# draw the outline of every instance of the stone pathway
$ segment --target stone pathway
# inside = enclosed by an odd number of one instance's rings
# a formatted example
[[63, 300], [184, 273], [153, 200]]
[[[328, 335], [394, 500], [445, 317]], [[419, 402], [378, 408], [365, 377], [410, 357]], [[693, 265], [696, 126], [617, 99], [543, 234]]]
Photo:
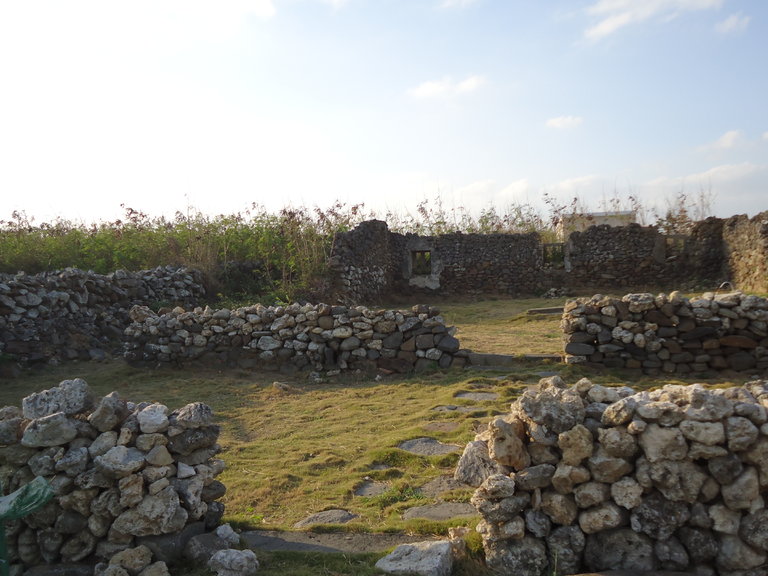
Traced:
[[416, 519], [425, 519], [437, 521], [445, 521], [454, 518], [480, 517], [476, 509], [470, 503], [441, 502], [437, 502], [439, 503], [413, 507], [406, 510], [403, 514], [403, 519], [407, 520]]
[[429, 422], [423, 426], [423, 429], [429, 432], [451, 432], [456, 430], [459, 426], [459, 424], [455, 422]]
[[441, 405], [433, 408], [434, 411], [443, 412], [451, 412], [455, 411], [458, 412], [467, 413], [474, 412], [479, 410], [483, 410], [485, 409], [477, 405], [469, 406], [445, 405]]
[[401, 544], [437, 539], [422, 535], [416, 535], [385, 533], [327, 533], [275, 531], [248, 531], [241, 535], [247, 547], [257, 552], [260, 550], [273, 551], [323, 552], [328, 553], [355, 553], [384, 552]]
[[474, 400], [472, 401], [480, 402], [493, 401], [498, 400], [500, 394], [492, 392], [461, 392], [455, 396], [456, 398]]
[[320, 524], [345, 524], [358, 517], [358, 516], [342, 509], [333, 509], [331, 510], [327, 510], [316, 513], [294, 524], [294, 528], [301, 529]]
[[379, 495], [387, 491], [389, 487], [389, 483], [374, 481], [367, 478], [353, 491], [355, 496], [370, 497]]
[[442, 455], [462, 451], [464, 447], [452, 444], [445, 444], [433, 438], [426, 437], [422, 437], [406, 441], [401, 443], [398, 448], [414, 454], [427, 456]]

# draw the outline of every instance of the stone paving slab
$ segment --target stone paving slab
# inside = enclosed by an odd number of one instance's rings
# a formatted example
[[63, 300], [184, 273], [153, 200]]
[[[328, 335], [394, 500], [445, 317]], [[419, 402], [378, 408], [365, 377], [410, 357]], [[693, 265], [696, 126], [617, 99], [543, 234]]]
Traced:
[[430, 540], [429, 536], [385, 533], [322, 533], [282, 531], [250, 531], [242, 533], [242, 537], [246, 546], [258, 553], [258, 550], [273, 551], [293, 551], [339, 553], [356, 553], [383, 552], [402, 544]]
[[355, 496], [370, 497], [379, 495], [385, 492], [389, 489], [389, 484], [385, 482], [381, 482], [370, 480], [366, 480], [358, 486], [354, 491]]
[[422, 437], [406, 441], [398, 445], [398, 448], [416, 454], [425, 456], [442, 455], [462, 451], [463, 447], [451, 444], [445, 444], [433, 438]]
[[490, 401], [494, 401], [499, 399], [499, 394], [494, 392], [463, 392], [456, 394], [455, 398], [466, 399], [471, 400], [479, 402]]
[[357, 515], [353, 514], [348, 511], [340, 509], [333, 509], [319, 512], [295, 523], [293, 528], [304, 528], [319, 524], [344, 524], [358, 517]]
[[406, 510], [403, 514], [403, 519], [407, 520], [416, 519], [425, 519], [437, 521], [451, 520], [452, 518], [479, 517], [478, 513], [474, 506], [468, 503], [440, 502], [439, 503], [413, 507]]

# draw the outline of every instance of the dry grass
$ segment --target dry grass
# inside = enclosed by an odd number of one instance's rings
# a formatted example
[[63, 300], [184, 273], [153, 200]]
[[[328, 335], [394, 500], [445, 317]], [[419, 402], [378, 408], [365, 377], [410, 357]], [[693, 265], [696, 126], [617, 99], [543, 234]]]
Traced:
[[[358, 373], [338, 376], [321, 383], [311, 383], [303, 373], [294, 377], [237, 370], [136, 369], [119, 362], [73, 364], [30, 371], [0, 385], [0, 405], [16, 404], [29, 393], [53, 387], [61, 380], [83, 377], [98, 396], [115, 391], [128, 400], [163, 402], [173, 410], [195, 400], [210, 404], [221, 427], [221, 457], [228, 467], [219, 479], [227, 486], [225, 521], [247, 529], [270, 528], [291, 529], [294, 523], [312, 513], [331, 508], [344, 508], [358, 515], [358, 519], [340, 529], [360, 531], [399, 531], [439, 533], [460, 522], [434, 523], [402, 519], [406, 507], [428, 503], [418, 489], [439, 476], [452, 474], [459, 454], [443, 456], [417, 456], [397, 448], [402, 441], [426, 435], [462, 447], [493, 414], [503, 413], [523, 387], [537, 383], [543, 371], [560, 373], [569, 384], [586, 375], [596, 382], [647, 388], [667, 383], [633, 373], [589, 372], [580, 367], [522, 361], [504, 371], [457, 370], [378, 379]], [[459, 327], [461, 346], [477, 351], [512, 354], [560, 352], [559, 315], [529, 318], [524, 312], [530, 308], [556, 306], [557, 300], [499, 300], [442, 304], [446, 321]], [[365, 478], [387, 483], [390, 490], [381, 497], [359, 497], [353, 493]], [[466, 391], [496, 391], [499, 399], [479, 404], [456, 396]], [[284, 567], [287, 575], [316, 573], [292, 566], [293, 560], [275, 556], [272, 568]], [[345, 570], [343, 559], [328, 574], [369, 574], [351, 561]], [[454, 490], [439, 497], [451, 501], [467, 501], [471, 491]], [[470, 411], [436, 411], [440, 405], [466, 406]], [[709, 383], [719, 386], [733, 384], [724, 378]], [[482, 574], [473, 568], [465, 574]]]
[[499, 299], [453, 304], [449, 303], [441, 307], [447, 323], [457, 327], [456, 336], [463, 347], [477, 352], [515, 355], [530, 354], [561, 354], [563, 349], [562, 336], [559, 328], [560, 314], [527, 314], [530, 309], [563, 306], [564, 300], [540, 299]]

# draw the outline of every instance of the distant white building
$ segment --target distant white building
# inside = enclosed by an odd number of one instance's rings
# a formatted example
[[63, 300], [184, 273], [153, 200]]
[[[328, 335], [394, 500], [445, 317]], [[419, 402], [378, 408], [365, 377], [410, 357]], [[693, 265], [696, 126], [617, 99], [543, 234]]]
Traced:
[[556, 229], [558, 237], [561, 241], [565, 241], [573, 232], [581, 232], [594, 225], [608, 225], [614, 227], [619, 227], [628, 225], [636, 222], [636, 211], [613, 211], [611, 212], [575, 213], [562, 216], [557, 224]]

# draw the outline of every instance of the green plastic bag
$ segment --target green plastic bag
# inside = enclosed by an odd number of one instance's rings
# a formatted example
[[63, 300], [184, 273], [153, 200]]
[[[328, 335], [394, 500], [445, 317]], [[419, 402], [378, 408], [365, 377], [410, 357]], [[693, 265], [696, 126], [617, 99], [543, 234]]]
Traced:
[[54, 495], [53, 489], [44, 477], [38, 476], [29, 483], [23, 486], [7, 496], [0, 496], [0, 576], [9, 576], [9, 562], [5, 530], [5, 521], [16, 520], [28, 515], [46, 504]]

